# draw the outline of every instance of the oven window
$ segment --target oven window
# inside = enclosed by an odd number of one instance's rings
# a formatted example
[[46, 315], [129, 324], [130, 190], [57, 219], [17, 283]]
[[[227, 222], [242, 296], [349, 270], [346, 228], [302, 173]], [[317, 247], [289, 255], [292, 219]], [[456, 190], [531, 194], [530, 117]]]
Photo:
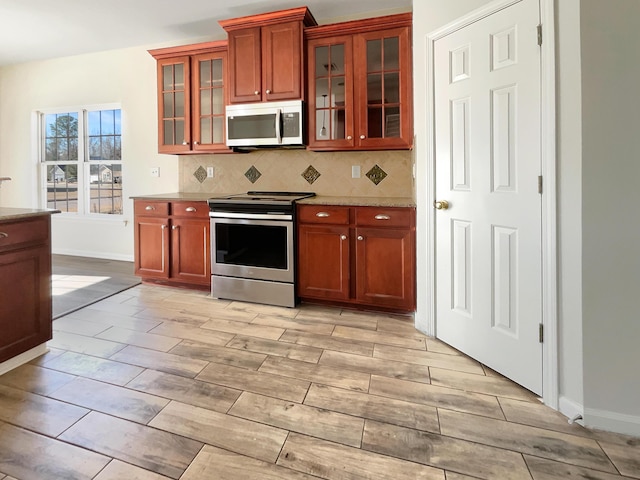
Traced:
[[215, 253], [216, 263], [221, 264], [269, 268], [287, 270], [288, 266], [287, 259], [287, 226], [229, 224], [215, 223]]
[[251, 138], [255, 139], [264, 138], [276, 138], [275, 125], [276, 113], [266, 114], [228, 117], [228, 135], [229, 139], [242, 139]]

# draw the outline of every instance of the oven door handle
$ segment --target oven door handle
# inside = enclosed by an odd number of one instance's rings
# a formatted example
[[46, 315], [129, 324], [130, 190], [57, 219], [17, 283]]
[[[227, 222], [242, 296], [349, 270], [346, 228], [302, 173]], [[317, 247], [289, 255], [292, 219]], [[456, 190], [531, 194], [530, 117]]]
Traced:
[[276, 113], [276, 120], [275, 124], [276, 130], [276, 135], [278, 143], [281, 144], [282, 142], [282, 110], [277, 108]]
[[230, 219], [263, 220], [286, 220], [291, 221], [293, 217], [289, 214], [268, 213], [260, 214], [245, 213], [229, 212], [211, 212], [210, 210], [209, 215], [210, 218]]

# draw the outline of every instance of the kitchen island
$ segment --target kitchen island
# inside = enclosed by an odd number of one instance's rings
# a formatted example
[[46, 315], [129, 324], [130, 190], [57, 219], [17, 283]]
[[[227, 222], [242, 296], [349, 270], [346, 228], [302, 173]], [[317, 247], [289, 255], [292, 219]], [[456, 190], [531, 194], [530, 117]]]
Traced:
[[46, 343], [52, 336], [51, 253], [51, 215], [60, 211], [19, 208], [0, 208], [0, 375], [46, 352]]

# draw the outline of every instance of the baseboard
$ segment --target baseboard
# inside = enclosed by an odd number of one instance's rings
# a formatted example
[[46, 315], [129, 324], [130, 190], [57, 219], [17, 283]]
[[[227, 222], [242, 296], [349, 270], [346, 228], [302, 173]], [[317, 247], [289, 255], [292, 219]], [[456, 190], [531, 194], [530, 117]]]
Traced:
[[52, 253], [54, 254], [76, 256], [102, 259], [109, 260], [122, 261], [133, 262], [134, 260], [133, 255], [128, 255], [118, 254], [111, 252], [90, 251], [59, 248], [52, 248]]
[[574, 419], [583, 418], [584, 414], [584, 406], [581, 404], [564, 396], [559, 396], [558, 408], [559, 412], [566, 416], [569, 420]]
[[0, 375], [2, 375], [46, 353], [48, 350], [46, 343], [43, 343], [4, 362], [0, 363]]
[[585, 426], [590, 428], [609, 431], [628, 435], [640, 437], [640, 416], [623, 414], [604, 410], [597, 409], [585, 408]]

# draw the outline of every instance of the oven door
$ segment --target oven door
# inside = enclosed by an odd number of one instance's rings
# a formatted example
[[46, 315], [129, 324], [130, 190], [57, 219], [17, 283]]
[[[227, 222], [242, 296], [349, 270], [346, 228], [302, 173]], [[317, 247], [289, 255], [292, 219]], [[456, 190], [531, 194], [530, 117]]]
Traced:
[[272, 220], [240, 218], [223, 218], [211, 217], [211, 253], [212, 275], [292, 283], [294, 282], [294, 267], [293, 222], [289, 220]]

